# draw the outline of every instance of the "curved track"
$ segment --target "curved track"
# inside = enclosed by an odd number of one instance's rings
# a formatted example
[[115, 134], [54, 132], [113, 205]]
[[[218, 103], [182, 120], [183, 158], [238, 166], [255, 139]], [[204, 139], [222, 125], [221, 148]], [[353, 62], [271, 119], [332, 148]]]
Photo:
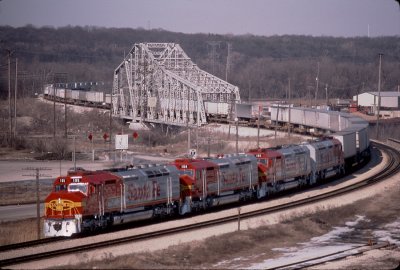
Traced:
[[[146, 233], [138, 235], [90, 244], [77, 246], [70, 248], [60, 249], [23, 256], [16, 256], [12, 258], [2, 259], [0, 262], [0, 267], [31, 261], [63, 255], [80, 252], [122, 244], [162, 236], [168, 235], [180, 232], [188, 231], [231, 222], [237, 220], [237, 215], [226, 217], [184, 226], [167, 229], [150, 233]], [[326, 193], [284, 204], [253, 211], [241, 214], [241, 219], [249, 218], [272, 213], [324, 200], [332, 197], [341, 195], [369, 186], [394, 175], [400, 171], [400, 152], [390, 147], [373, 141], [373, 145], [387, 153], [389, 158], [385, 167], [379, 172], [353, 185], [337, 189], [333, 191]], [[10, 246], [10, 248], [4, 247], [1, 251], [7, 250], [8, 252], [23, 248], [41, 245], [45, 242], [49, 242], [48, 238], [43, 240], [24, 243]], [[0, 252], [0, 257], [4, 257], [1, 254]]]
[[285, 270], [292, 269], [290, 270], [299, 269], [303, 269], [308, 267], [312, 267], [324, 264], [331, 261], [342, 260], [350, 256], [354, 256], [361, 255], [369, 251], [379, 249], [392, 249], [397, 247], [393, 244], [387, 243], [378, 243], [371, 245], [365, 245], [353, 248], [332, 253], [326, 255], [320, 256], [292, 263], [271, 268], [266, 269], [272, 269], [276, 270], [281, 269], [287, 269]]

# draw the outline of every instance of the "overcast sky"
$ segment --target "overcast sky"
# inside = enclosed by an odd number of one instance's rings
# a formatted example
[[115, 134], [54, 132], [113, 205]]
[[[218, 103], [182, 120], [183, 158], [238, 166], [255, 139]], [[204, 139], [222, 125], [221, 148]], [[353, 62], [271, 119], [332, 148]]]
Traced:
[[162, 28], [169, 31], [189, 33], [247, 34], [264, 35], [283, 35], [288, 34], [322, 36], [341, 36], [345, 37], [360, 36], [381, 36], [400, 36], [400, 6], [395, 0], [0, 0], [0, 25], [8, 25], [16, 27], [32, 24], [36, 26], [51, 26], [58, 27], [70, 25], [139, 28]]

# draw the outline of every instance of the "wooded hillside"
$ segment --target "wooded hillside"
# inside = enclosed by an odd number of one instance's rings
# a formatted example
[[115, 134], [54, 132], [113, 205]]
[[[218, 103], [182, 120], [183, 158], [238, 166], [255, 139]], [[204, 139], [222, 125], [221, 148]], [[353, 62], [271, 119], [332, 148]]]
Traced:
[[[358, 92], [369, 91], [376, 91], [378, 82], [378, 73], [379, 53], [383, 53], [382, 70], [382, 91], [396, 91], [400, 82], [400, 37], [391, 37], [369, 38], [365, 37], [345, 38], [298, 36], [272, 36], [268, 37], [249, 35], [234, 36], [230, 35], [198, 34], [187, 34], [170, 32], [162, 30], [126, 29], [88, 27], [36, 28], [32, 26], [17, 28], [0, 26], [1, 49], [0, 64], [0, 98], [6, 98], [8, 93], [7, 49], [13, 50], [12, 61], [18, 56], [19, 86], [19, 95], [31, 95], [39, 91], [42, 84], [46, 82], [53, 82], [53, 73], [65, 73], [68, 81], [100, 81], [111, 82], [114, 70], [136, 42], [178, 42], [186, 52], [199, 67], [224, 79], [228, 50], [228, 41], [231, 45], [230, 66], [228, 74], [228, 81], [238, 86], [243, 100], [258, 98], [282, 98], [286, 96], [289, 78], [293, 97], [314, 98], [316, 86], [317, 68], [319, 64], [319, 84], [318, 98], [325, 98], [325, 87], [328, 87], [329, 97], [350, 97]], [[15, 67], [12, 63], [12, 78]]]

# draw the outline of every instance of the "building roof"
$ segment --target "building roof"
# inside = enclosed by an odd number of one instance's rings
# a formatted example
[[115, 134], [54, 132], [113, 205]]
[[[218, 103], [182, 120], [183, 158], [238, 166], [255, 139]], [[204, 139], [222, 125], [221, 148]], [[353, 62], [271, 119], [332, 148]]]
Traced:
[[[382, 97], [400, 97], [400, 92], [394, 91], [382, 91], [381, 90], [380, 95]], [[373, 95], [378, 96], [379, 94], [378, 92], [366, 92]]]

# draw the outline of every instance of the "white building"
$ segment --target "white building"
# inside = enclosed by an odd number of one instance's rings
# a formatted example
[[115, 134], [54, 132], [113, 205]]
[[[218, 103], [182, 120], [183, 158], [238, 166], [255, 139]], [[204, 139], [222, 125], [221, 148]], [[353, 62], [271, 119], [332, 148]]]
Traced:
[[[353, 97], [353, 101], [357, 102], [358, 106], [369, 107], [372, 113], [376, 112], [378, 104], [378, 92], [367, 92], [354, 96]], [[395, 91], [387, 92], [383, 92], [383, 90], [380, 94], [381, 100], [381, 109], [392, 110], [399, 110], [400, 108], [400, 92], [393, 92]]]

